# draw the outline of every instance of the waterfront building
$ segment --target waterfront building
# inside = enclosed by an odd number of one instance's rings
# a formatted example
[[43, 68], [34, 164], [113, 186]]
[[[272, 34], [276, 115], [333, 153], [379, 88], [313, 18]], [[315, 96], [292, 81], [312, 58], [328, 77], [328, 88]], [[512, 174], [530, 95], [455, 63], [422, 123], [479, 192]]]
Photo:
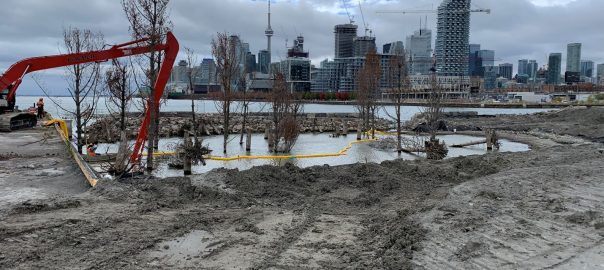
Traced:
[[477, 52], [481, 50], [481, 45], [479, 44], [469, 44], [469, 53], [468, 57], [469, 61], [469, 75], [473, 77], [478, 77], [480, 73], [479, 69], [480, 65], [478, 62]]
[[334, 27], [335, 41], [335, 58], [339, 58], [354, 57], [354, 40], [357, 36], [357, 30], [358, 26], [351, 24], [341, 24]]
[[436, 67], [438, 74], [445, 76], [464, 76], [468, 75], [468, 61], [467, 56], [469, 49], [470, 19], [470, 0], [443, 0], [438, 9], [437, 30], [436, 47], [435, 45], [436, 55]]
[[509, 63], [499, 64], [499, 76], [502, 77], [506, 78], [507, 80], [511, 80], [513, 76], [513, 64]]
[[548, 84], [558, 85], [562, 81], [560, 80], [561, 74], [561, 70], [562, 54], [560, 53], [552, 53], [549, 55], [548, 62], [548, 68], [546, 82]]
[[566, 71], [569, 72], [575, 72], [579, 74], [580, 70], [581, 50], [582, 44], [580, 43], [570, 43], [567, 47], [567, 54]]

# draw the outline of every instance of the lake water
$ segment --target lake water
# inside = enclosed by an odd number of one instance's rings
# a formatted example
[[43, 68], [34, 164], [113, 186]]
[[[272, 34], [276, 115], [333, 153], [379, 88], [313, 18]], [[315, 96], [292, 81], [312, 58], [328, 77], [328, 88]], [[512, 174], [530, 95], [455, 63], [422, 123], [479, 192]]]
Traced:
[[[75, 106], [71, 97], [51, 97], [45, 99], [45, 110], [54, 116], [58, 116], [64, 118], [74, 118], [64, 110], [74, 111]], [[444, 108], [444, 111], [450, 112], [469, 111], [474, 111], [481, 115], [510, 114], [529, 114], [539, 112], [548, 111], [552, 109], [529, 109], [485, 108]], [[304, 104], [304, 112], [309, 113], [357, 113], [356, 107], [351, 105], [311, 104]], [[166, 100], [160, 107], [161, 111], [166, 112], [191, 111], [191, 100]], [[195, 105], [197, 113], [217, 113], [217, 108], [215, 102], [206, 100], [196, 100]], [[17, 106], [22, 109], [30, 107], [37, 101], [39, 97], [29, 96], [19, 96], [17, 99]], [[404, 106], [403, 111], [402, 120], [406, 121], [422, 110], [421, 106]], [[264, 102], [255, 102], [250, 104], [250, 111], [255, 112], [270, 111], [269, 105]], [[107, 99], [103, 97], [97, 101], [97, 113], [102, 114], [106, 114], [109, 112]], [[384, 106], [378, 113], [380, 117], [386, 118], [390, 115], [395, 115], [395, 106]], [[141, 111], [140, 98], [129, 107], [129, 111], [134, 112]], [[238, 104], [234, 104], [232, 110], [235, 112], [239, 110]]]
[[[198, 165], [193, 167], [193, 172], [197, 174], [206, 172], [216, 168], [224, 168], [244, 170], [261, 165], [282, 165], [286, 163], [291, 163], [300, 167], [305, 167], [328, 164], [332, 166], [339, 165], [370, 162], [377, 163], [388, 160], [393, 160], [399, 158], [411, 160], [418, 158], [410, 154], [399, 154], [394, 151], [381, 150], [371, 147], [365, 142], [353, 145], [346, 155], [337, 157], [308, 158], [296, 159], [247, 159], [232, 161], [220, 161], [208, 160], [206, 166]], [[326, 154], [337, 153], [351, 142], [356, 140], [356, 134], [336, 138], [332, 138], [327, 134], [301, 134], [292, 151], [291, 155], [310, 154]], [[227, 147], [227, 156], [231, 157], [241, 155], [274, 155], [268, 151], [267, 142], [262, 134], [255, 134], [252, 138], [252, 148], [250, 153], [246, 153], [244, 145], [239, 145], [239, 136], [233, 136]], [[462, 148], [449, 148], [448, 158], [462, 156], [487, 154], [485, 144]], [[438, 137], [448, 145], [457, 144], [480, 140], [476, 137], [461, 135], [446, 135]], [[222, 136], [203, 137], [205, 143], [213, 150], [212, 156], [222, 156]], [[499, 152], [511, 152], [530, 151], [529, 145], [503, 140]], [[166, 160], [159, 162], [155, 175], [163, 177], [172, 176], [179, 176], [183, 174], [182, 170], [169, 169]], [[180, 142], [181, 138], [160, 139], [159, 151], [172, 151], [175, 145]], [[96, 152], [103, 153], [114, 153], [118, 150], [116, 144], [100, 144]]]

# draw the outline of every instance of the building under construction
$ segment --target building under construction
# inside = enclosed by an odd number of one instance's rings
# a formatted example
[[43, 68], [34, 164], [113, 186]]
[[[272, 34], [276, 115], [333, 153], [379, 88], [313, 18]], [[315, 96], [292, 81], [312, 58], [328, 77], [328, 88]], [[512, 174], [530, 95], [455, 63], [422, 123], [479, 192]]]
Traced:
[[436, 60], [436, 68], [439, 75], [446, 76], [464, 76], [468, 75], [468, 60], [470, 24], [470, 0], [444, 0], [438, 9], [437, 35], [435, 48]]

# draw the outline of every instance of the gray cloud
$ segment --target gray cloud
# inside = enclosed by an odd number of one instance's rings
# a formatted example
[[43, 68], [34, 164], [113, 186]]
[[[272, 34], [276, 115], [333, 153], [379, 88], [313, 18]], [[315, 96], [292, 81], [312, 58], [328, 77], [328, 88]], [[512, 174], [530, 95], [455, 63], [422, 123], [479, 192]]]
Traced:
[[[604, 43], [604, 34], [598, 28], [604, 21], [600, 13], [604, 8], [604, 1], [598, 0], [550, 0], [473, 0], [473, 6], [493, 9], [491, 14], [476, 13], [472, 15], [471, 43], [481, 43], [483, 48], [495, 50], [498, 58], [516, 65], [519, 58], [537, 59], [541, 65], [546, 64], [547, 53], [562, 52], [565, 56], [567, 42], [583, 42], [583, 58], [600, 63], [604, 62], [604, 52], [598, 48]], [[4, 0], [0, 13], [3, 22], [0, 26], [0, 71], [4, 70], [17, 60], [28, 57], [59, 53], [63, 26], [74, 26], [102, 32], [108, 44], [130, 40], [127, 23], [118, 0], [75, 1], [69, 0]], [[172, 0], [170, 12], [175, 32], [182, 46], [192, 48], [202, 57], [209, 57], [211, 39], [219, 30], [239, 35], [249, 44], [254, 53], [266, 47], [266, 39], [263, 33], [266, 27], [266, 1], [240, 0]], [[325, 58], [333, 58], [333, 25], [349, 21], [340, 0], [273, 0], [273, 56], [276, 61], [286, 52], [286, 38], [290, 43], [299, 34], [305, 35], [305, 45], [315, 63]], [[428, 9], [439, 6], [440, 0], [364, 0], [363, 7], [365, 20], [377, 38], [378, 46], [387, 42], [402, 40], [419, 26], [419, 19], [427, 15], [429, 26], [434, 29], [436, 24], [436, 14], [376, 14], [376, 10]], [[64, 93], [60, 70], [43, 72], [39, 75], [54, 93]], [[347, 5], [362, 33], [362, 20], [356, 0], [347, 0]], [[31, 79], [26, 79], [19, 94], [39, 94], [37, 88]]]

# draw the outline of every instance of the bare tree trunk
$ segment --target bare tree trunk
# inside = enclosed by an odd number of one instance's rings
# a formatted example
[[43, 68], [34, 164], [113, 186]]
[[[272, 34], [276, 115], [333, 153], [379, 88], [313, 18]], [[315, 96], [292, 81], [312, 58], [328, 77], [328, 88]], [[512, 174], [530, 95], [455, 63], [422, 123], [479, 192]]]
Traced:
[[216, 37], [212, 40], [212, 53], [216, 60], [217, 69], [222, 87], [222, 91], [215, 103], [217, 108], [223, 115], [223, 153], [227, 154], [227, 147], [230, 130], [231, 107], [233, 100], [233, 80], [240, 77], [239, 59], [237, 53], [239, 44], [237, 36], [230, 36], [226, 33], [218, 33]]
[[[122, 0], [122, 6], [126, 16], [130, 24], [130, 31], [134, 39], [149, 38], [148, 45], [152, 47], [160, 44], [166, 33], [170, 31], [171, 25], [169, 18], [168, 4], [170, 0]], [[155, 100], [154, 96], [156, 89], [154, 89], [157, 76], [162, 60], [162, 54], [159, 52], [151, 52], [146, 59], [148, 65], [146, 68], [144, 63], [138, 62], [142, 72], [145, 76], [143, 83], [136, 82], [139, 89], [150, 88], [147, 111], [149, 109], [149, 124], [147, 140], [147, 170], [151, 171], [153, 167], [154, 158], [153, 154], [158, 144], [159, 138], [159, 106], [160, 100]]]

